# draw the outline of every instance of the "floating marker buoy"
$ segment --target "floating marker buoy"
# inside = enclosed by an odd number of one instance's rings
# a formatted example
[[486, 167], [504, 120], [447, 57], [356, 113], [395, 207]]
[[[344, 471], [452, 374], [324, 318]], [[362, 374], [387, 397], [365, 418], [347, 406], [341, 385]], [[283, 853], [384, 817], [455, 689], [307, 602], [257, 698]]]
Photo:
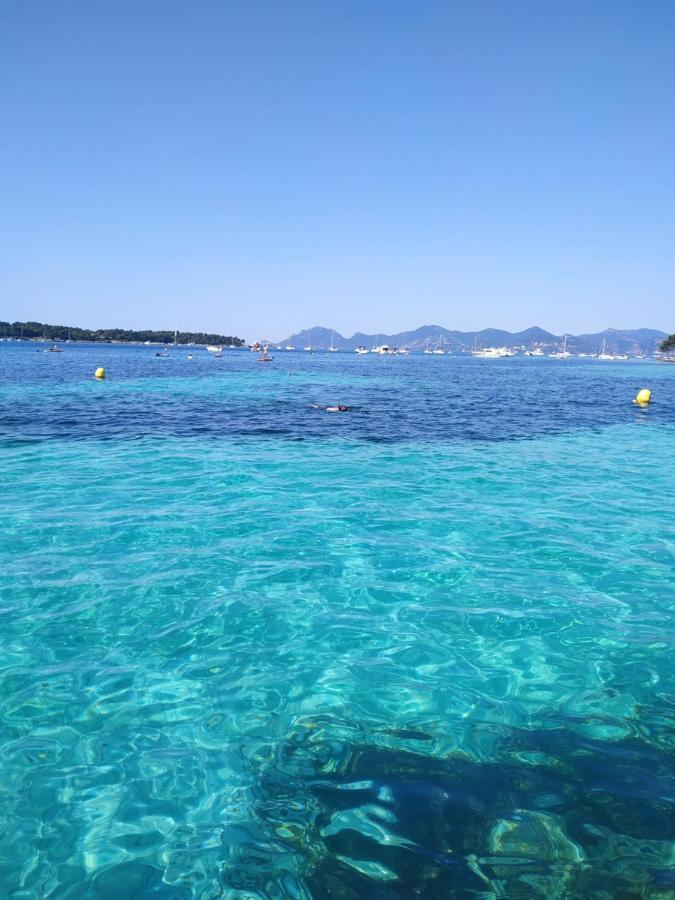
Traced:
[[94, 377], [98, 379], [104, 379], [106, 376], [106, 372], [104, 368], [100, 367], [95, 370]]
[[648, 389], [642, 389], [638, 391], [638, 392], [633, 402], [637, 404], [644, 405], [649, 404], [651, 400], [651, 391]]

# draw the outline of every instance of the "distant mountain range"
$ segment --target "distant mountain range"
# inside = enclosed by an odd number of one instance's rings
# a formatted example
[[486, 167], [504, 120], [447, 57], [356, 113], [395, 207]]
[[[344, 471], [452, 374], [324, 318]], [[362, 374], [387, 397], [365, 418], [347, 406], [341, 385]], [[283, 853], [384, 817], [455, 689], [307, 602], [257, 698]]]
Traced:
[[[414, 330], [392, 334], [373, 334], [357, 333], [347, 338], [332, 329], [317, 326], [292, 335], [282, 342], [271, 342], [283, 346], [292, 345], [298, 349], [310, 346], [316, 349], [328, 349], [332, 346], [339, 350], [354, 350], [360, 346], [370, 348], [384, 344], [416, 350], [440, 348], [453, 352], [469, 351], [474, 347], [501, 347], [533, 349], [538, 346], [545, 350], [557, 348], [562, 344], [565, 335], [555, 335], [536, 326], [516, 333], [492, 328], [468, 332], [449, 330], [437, 325], [426, 325]], [[642, 328], [631, 330], [609, 329], [594, 334], [567, 335], [567, 348], [573, 352], [594, 353], [600, 350], [604, 340], [607, 353], [652, 354], [667, 335], [659, 330]]]

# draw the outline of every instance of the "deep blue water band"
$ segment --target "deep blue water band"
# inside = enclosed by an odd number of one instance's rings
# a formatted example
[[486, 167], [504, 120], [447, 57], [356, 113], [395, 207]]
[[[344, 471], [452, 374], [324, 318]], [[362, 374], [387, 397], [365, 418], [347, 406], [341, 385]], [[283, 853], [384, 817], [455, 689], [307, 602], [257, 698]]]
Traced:
[[[62, 355], [33, 350], [34, 345], [0, 345], [0, 440], [81, 439], [221, 436], [310, 440], [336, 436], [374, 442], [457, 440], [501, 441], [643, 420], [647, 412], [649, 423], [675, 422], [675, 406], [671, 386], [674, 365], [646, 363], [604, 363], [596, 361], [533, 359], [478, 360], [460, 357], [388, 357], [277, 352], [273, 364], [258, 365], [255, 354], [245, 351], [226, 351], [221, 359], [212, 358], [203, 348], [177, 348], [169, 358], [157, 358], [150, 347], [70, 346]], [[648, 411], [632, 406], [633, 396], [649, 381], [655, 398]], [[352, 406], [350, 414], [328, 415], [310, 406], [343, 403]], [[95, 382], [91, 377], [99, 363], [109, 370], [106, 382]]]

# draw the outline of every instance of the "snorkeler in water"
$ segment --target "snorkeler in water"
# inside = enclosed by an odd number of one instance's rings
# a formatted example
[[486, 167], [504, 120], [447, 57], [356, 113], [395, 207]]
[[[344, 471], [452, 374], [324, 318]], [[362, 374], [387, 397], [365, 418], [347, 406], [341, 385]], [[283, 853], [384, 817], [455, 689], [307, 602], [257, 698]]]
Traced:
[[327, 406], [316, 404], [310, 404], [310, 407], [313, 408], [328, 412], [346, 412], [351, 410], [351, 407], [347, 405], [342, 405]]

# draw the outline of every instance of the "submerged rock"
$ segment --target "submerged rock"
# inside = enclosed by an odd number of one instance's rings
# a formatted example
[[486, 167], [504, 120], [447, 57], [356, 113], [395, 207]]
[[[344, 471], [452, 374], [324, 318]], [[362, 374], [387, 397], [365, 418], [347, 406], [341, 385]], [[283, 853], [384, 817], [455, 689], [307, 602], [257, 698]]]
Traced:
[[585, 858], [581, 848], [566, 835], [555, 817], [544, 813], [526, 810], [516, 810], [511, 818], [499, 820], [490, 833], [488, 840], [490, 853], [511, 857], [521, 857], [554, 862], [580, 862]]

